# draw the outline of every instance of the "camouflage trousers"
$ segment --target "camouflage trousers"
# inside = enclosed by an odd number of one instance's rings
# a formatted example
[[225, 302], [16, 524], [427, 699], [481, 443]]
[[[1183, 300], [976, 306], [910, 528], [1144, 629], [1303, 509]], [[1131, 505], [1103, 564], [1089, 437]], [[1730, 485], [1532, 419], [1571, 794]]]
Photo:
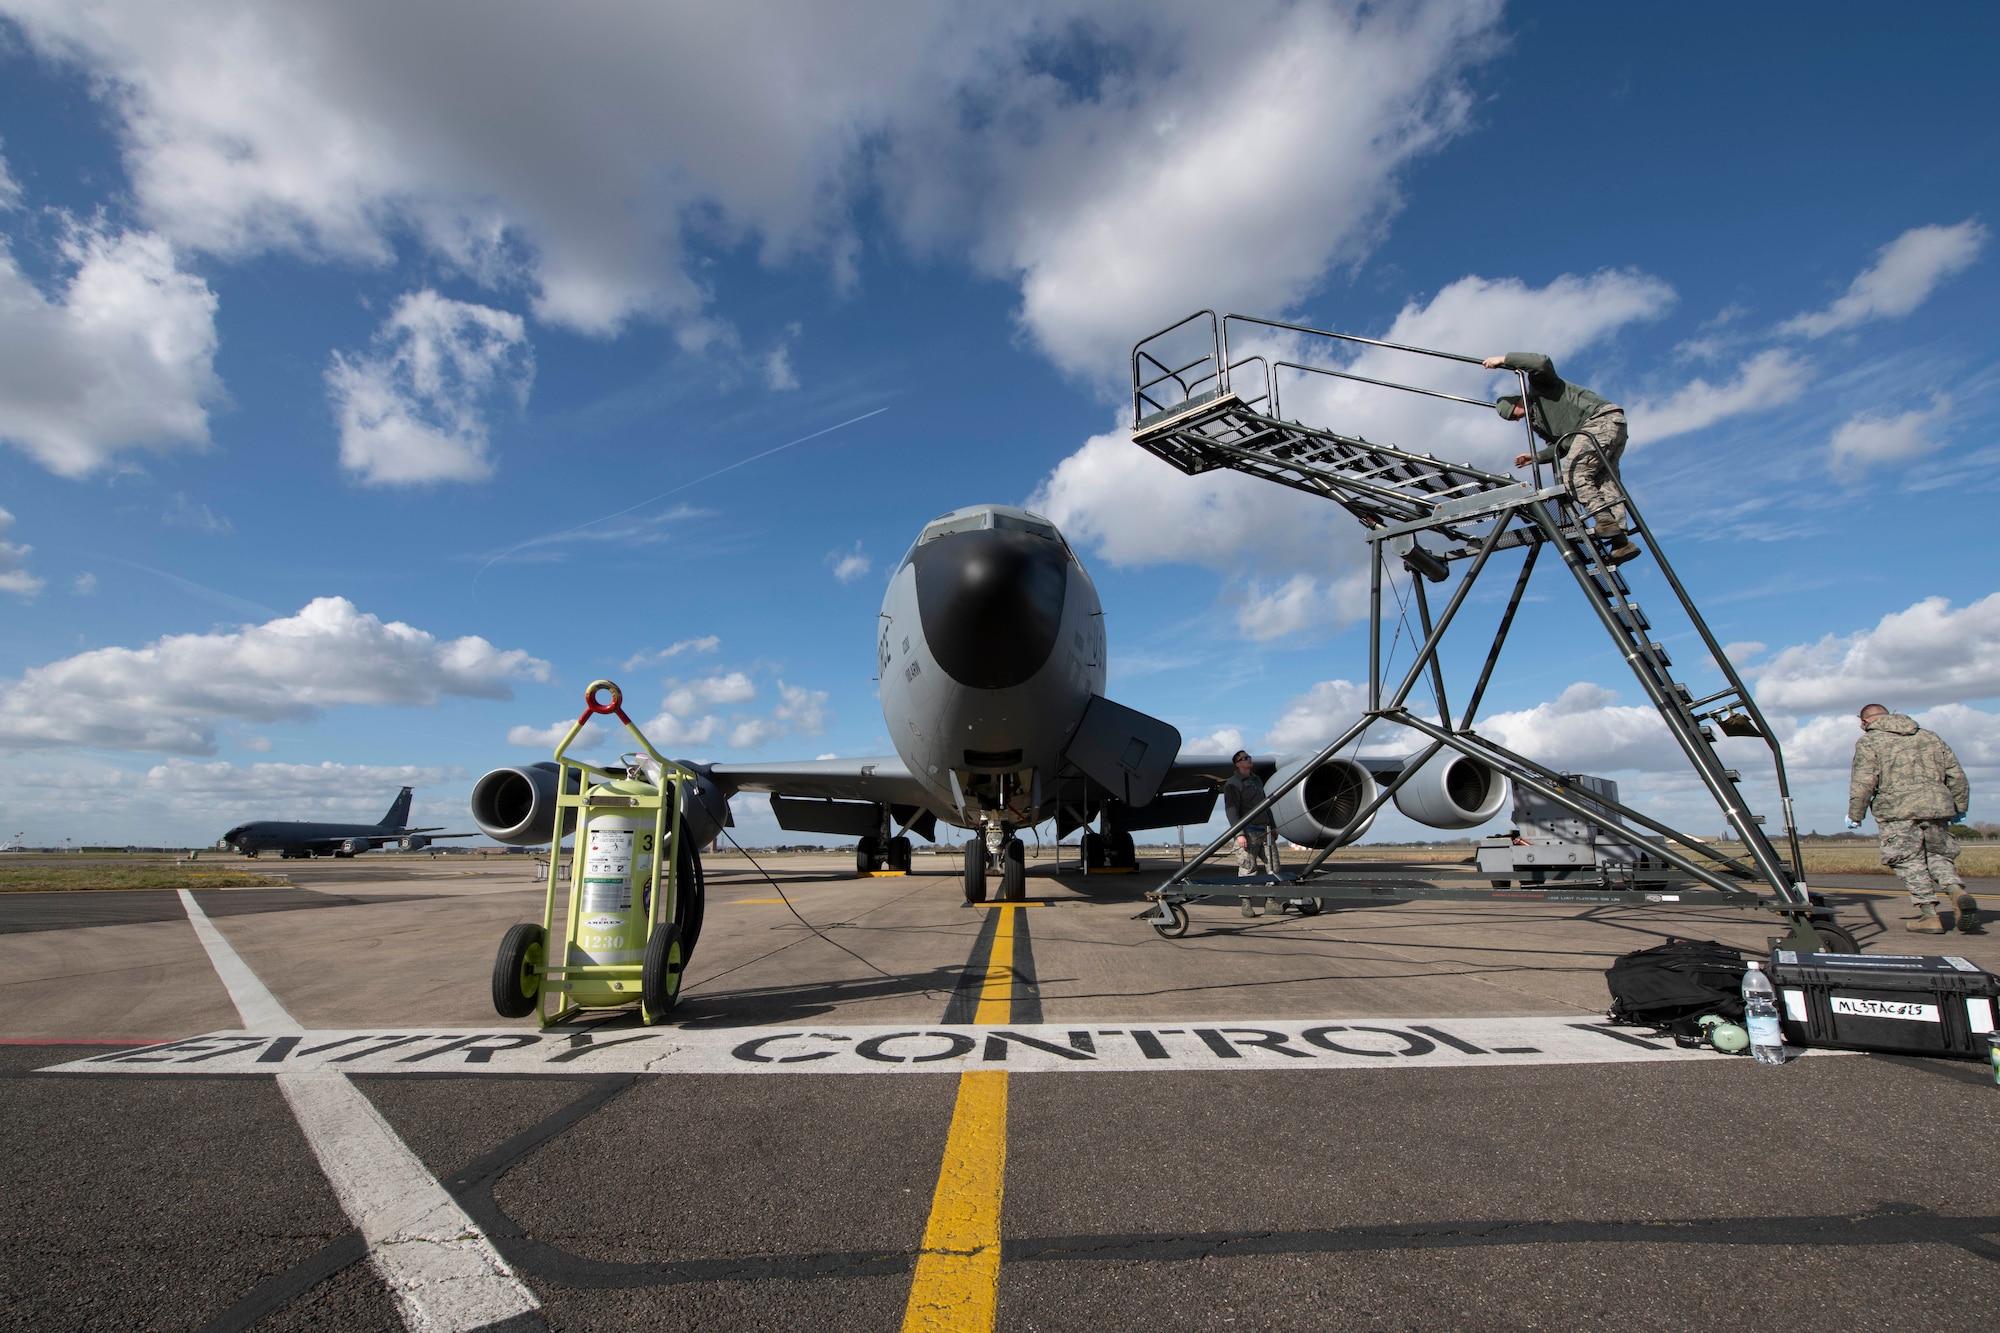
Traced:
[[1259, 873], [1276, 873], [1277, 869], [1271, 830], [1250, 828], [1239, 835], [1239, 844], [1234, 852], [1239, 875], [1249, 875]]
[[1955, 866], [1961, 847], [1944, 820], [1879, 820], [1881, 864], [1890, 867], [1903, 881], [1916, 907], [1937, 906], [1940, 892], [1954, 898], [1964, 890]]
[[1573, 439], [1563, 460], [1563, 481], [1583, 514], [1596, 517], [1600, 528], [1614, 523], [1622, 529], [1627, 525], [1625, 498], [1619, 483], [1618, 469], [1627, 441], [1627, 423], [1623, 409], [1614, 409], [1586, 420], [1581, 429], [1595, 437], [1598, 447], [1594, 451], [1586, 440]]

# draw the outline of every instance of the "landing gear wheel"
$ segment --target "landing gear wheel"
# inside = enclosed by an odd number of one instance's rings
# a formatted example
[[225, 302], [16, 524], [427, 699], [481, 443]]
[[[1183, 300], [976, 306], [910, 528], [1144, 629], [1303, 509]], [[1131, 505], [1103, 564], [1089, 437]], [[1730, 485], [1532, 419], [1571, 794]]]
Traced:
[[497, 953], [492, 973], [491, 986], [494, 1008], [501, 1017], [520, 1018], [533, 1013], [539, 1000], [546, 952], [546, 939], [541, 926], [533, 922], [514, 925], [505, 935]]
[[1188, 932], [1190, 925], [1190, 918], [1185, 906], [1178, 904], [1171, 904], [1170, 909], [1173, 919], [1171, 924], [1154, 923], [1154, 930], [1164, 938], [1180, 938]]
[[1107, 863], [1104, 858], [1104, 843], [1101, 835], [1093, 831], [1086, 831], [1081, 835], [1079, 845], [1080, 860], [1087, 869], [1103, 869]]
[[909, 838], [900, 836], [889, 839], [886, 868], [909, 873], [912, 867], [913, 849]]
[[1136, 851], [1134, 839], [1129, 832], [1115, 830], [1102, 835], [1106, 866], [1120, 868], [1136, 868]]
[[655, 925], [647, 946], [642, 967], [641, 986], [642, 1020], [649, 1025], [660, 1022], [678, 1003], [685, 959], [680, 927], [672, 923]]
[[986, 849], [982, 839], [975, 837], [964, 845], [963, 851], [964, 863], [964, 889], [965, 899], [968, 904], [983, 903], [986, 899]]
[[1296, 906], [1301, 916], [1309, 917], [1320, 915], [1323, 910], [1323, 901], [1316, 897], [1308, 897], [1297, 900]]
[[1010, 902], [1019, 902], [1025, 898], [1025, 847], [1019, 838], [1010, 838], [1004, 846], [1001, 873], [1000, 900]]
[[1847, 929], [1830, 923], [1814, 922], [1813, 928], [1825, 946], [1827, 952], [1849, 954], [1860, 952], [1857, 941]]
[[882, 840], [875, 835], [865, 835], [859, 839], [856, 849], [857, 867], [857, 874], [865, 876], [882, 867], [883, 854]]

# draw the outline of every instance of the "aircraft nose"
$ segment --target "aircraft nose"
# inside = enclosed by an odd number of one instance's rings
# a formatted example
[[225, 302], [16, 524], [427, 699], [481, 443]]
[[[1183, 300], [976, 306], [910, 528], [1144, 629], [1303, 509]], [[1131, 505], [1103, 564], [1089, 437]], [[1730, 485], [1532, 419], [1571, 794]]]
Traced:
[[1060, 544], [1029, 533], [1004, 530], [977, 530], [944, 536], [920, 546], [914, 554], [916, 594], [925, 639], [937, 664], [958, 683], [977, 688], [998, 689], [1017, 685], [1031, 678], [1049, 658], [1060, 632], [1067, 581], [1067, 553]]

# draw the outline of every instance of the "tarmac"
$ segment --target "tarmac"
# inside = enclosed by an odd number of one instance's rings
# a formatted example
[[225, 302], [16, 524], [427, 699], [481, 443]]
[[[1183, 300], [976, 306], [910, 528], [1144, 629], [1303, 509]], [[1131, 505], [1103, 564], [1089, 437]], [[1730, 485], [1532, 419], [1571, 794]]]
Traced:
[[[674, 1022], [651, 1030], [617, 1014], [549, 1032], [492, 1013], [488, 973], [506, 927], [539, 917], [542, 892], [527, 858], [285, 862], [291, 888], [158, 892], [0, 895], [0, 1201], [0, 1327], [158, 1329], [1358, 1328], [1989, 1328], [2000, 1289], [2000, 1091], [1977, 1063], [1813, 1051], [1776, 1070], [1606, 1027], [1603, 971], [1617, 955], [1680, 935], [1762, 947], [1774, 919], [1742, 909], [1404, 901], [1248, 920], [1226, 899], [1195, 905], [1189, 935], [1167, 940], [1133, 917], [1170, 862], [1119, 877], [1031, 870], [1027, 905], [965, 907], [952, 858], [920, 856], [911, 876], [857, 880], [844, 857], [712, 858], [707, 921]], [[2000, 935], [1909, 937], [1893, 879], [1819, 880], [1868, 952], [1951, 952], [2000, 972]]]

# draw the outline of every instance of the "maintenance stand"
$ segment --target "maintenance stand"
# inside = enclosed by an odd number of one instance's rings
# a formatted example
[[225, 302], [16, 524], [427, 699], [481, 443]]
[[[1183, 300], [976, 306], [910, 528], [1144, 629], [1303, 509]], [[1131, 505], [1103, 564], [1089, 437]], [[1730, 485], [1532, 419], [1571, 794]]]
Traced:
[[[1561, 481], [1533, 461], [1529, 482], [1282, 417], [1279, 394], [1285, 378], [1325, 377], [1358, 387], [1347, 394], [1405, 394], [1494, 412], [1494, 402], [1361, 374], [1333, 363], [1335, 352], [1357, 345], [1441, 362], [1481, 366], [1479, 358], [1209, 310], [1199, 312], [1139, 342], [1132, 352], [1134, 442], [1190, 476], [1227, 468], [1337, 503], [1365, 527], [1371, 563], [1368, 708], [1354, 724], [1153, 892], [1145, 920], [1169, 937], [1187, 931], [1186, 903], [1275, 882], [1264, 876], [1196, 881], [1194, 873], [1313, 771], [1381, 723], [1413, 732], [1421, 750], [1372, 799], [1346, 814], [1342, 835], [1316, 855], [1284, 891], [1315, 912], [1325, 900], [1530, 899], [1549, 903], [1755, 905], [1782, 915], [1790, 928], [1771, 945], [1800, 952], [1855, 952], [1856, 944], [1807, 886], [1781, 748], [1750, 692], [1704, 621], [1627, 490], [1625, 508], [1679, 608], [1727, 684], [1700, 699], [1673, 676], [1668, 652]], [[1474, 719], [1544, 547], [1553, 549], [1699, 778], [1747, 849], [1747, 862], [1516, 752], [1474, 730]], [[1603, 875], [1595, 886], [1499, 888], [1480, 873], [1352, 874], [1321, 871], [1325, 858], [1430, 760], [1448, 748], [1504, 774], [1535, 801], [1607, 829], [1606, 810], [1626, 822], [1619, 836], [1646, 829], [1648, 849], [1694, 883], [1681, 889]], [[1497, 553], [1525, 550], [1512, 592], [1465, 705], [1455, 716], [1448, 705], [1441, 648], [1472, 589]], [[1790, 860], [1774, 847], [1716, 748], [1716, 729], [1726, 736], [1761, 738], [1770, 753]], [[1401, 630], [1384, 653], [1384, 574], [1407, 619], [1413, 602], [1415, 656], [1398, 680], [1388, 676]], [[1465, 568], [1434, 617], [1425, 583], [1445, 583], [1461, 561]], [[1410, 697], [1427, 677], [1437, 720], [1413, 712]], [[1599, 441], [1579, 431], [1557, 443], [1598, 450]], [[1529, 418], [1523, 421], [1530, 456], [1539, 449]], [[1407, 571], [1407, 603], [1391, 563]], [[1525, 372], [1517, 372], [1523, 402], [1531, 402]]]

